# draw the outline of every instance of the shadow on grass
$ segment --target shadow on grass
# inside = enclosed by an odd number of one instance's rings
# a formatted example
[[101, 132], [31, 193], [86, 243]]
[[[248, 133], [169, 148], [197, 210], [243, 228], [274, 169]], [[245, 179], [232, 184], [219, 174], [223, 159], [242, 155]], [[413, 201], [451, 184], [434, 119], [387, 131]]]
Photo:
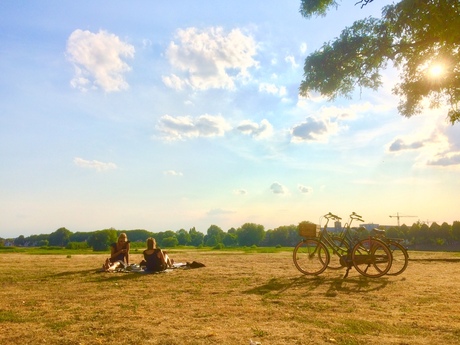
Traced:
[[105, 272], [99, 269], [87, 269], [89, 270], [73, 271], [61, 272], [54, 274], [47, 275], [50, 278], [72, 277], [83, 276], [87, 276], [89, 281], [101, 282], [102, 281], [111, 281], [128, 280], [137, 279], [143, 276], [157, 274], [167, 274], [165, 273], [155, 273], [133, 272]]
[[420, 262], [424, 261], [431, 262], [460, 262], [460, 258], [414, 258], [416, 259], [409, 258], [409, 261]]
[[327, 287], [326, 295], [332, 297], [340, 293], [359, 293], [382, 290], [391, 282], [386, 277], [376, 278], [367, 278], [362, 276], [344, 279], [342, 278], [332, 278], [324, 276], [299, 276], [301, 277], [289, 278], [272, 278], [266, 283], [260, 286], [244, 291], [242, 293], [251, 294], [264, 295], [270, 293], [282, 294], [283, 293], [290, 289], [297, 288], [303, 289], [307, 292], [312, 291], [320, 287]]

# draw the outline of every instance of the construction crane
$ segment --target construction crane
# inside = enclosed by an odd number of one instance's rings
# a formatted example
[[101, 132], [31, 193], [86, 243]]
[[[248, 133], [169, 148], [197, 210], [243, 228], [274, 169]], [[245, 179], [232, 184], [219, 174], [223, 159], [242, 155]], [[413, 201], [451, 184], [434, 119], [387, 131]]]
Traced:
[[398, 228], [400, 227], [400, 218], [409, 217], [413, 217], [417, 218], [417, 216], [401, 215], [400, 216], [399, 212], [395, 215], [391, 215], [388, 217], [393, 218], [397, 218]]

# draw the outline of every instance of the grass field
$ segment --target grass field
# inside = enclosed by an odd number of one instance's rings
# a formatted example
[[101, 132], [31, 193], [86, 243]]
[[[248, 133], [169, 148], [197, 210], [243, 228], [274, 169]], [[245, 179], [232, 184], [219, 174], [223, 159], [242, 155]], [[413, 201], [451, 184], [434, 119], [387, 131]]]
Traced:
[[[0, 253], [0, 344], [249, 344], [251, 339], [264, 345], [290, 344], [459, 344], [460, 335], [460, 253], [411, 252], [408, 270], [400, 276], [366, 279], [353, 270], [347, 279], [342, 279], [343, 271], [328, 271], [317, 277], [303, 276], [294, 268], [290, 251], [271, 253], [184, 250], [171, 252], [171, 256], [178, 262], [197, 260], [207, 267], [196, 269], [176, 269], [169, 273], [153, 274], [97, 272], [106, 256], [93, 254], [67, 255], [56, 254], [36, 255], [25, 253]], [[137, 263], [141, 261], [141, 254], [131, 254], [131, 261]]]

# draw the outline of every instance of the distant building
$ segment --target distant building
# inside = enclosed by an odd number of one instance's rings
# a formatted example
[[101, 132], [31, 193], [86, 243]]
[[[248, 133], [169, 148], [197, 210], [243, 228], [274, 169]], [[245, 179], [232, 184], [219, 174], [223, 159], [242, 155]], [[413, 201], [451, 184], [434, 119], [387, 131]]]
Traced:
[[379, 228], [379, 224], [370, 223], [368, 224], [360, 224], [360, 227], [364, 227], [367, 231], [370, 231], [374, 229], [375, 228]]

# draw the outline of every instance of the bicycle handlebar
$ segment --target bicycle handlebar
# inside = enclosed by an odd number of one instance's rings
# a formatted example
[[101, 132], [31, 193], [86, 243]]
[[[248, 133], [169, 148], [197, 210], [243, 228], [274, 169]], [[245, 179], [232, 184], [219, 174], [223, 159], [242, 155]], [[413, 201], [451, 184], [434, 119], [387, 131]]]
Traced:
[[352, 215], [351, 213], [350, 218], [361, 222], [363, 222], [365, 221], [361, 218], [363, 217], [359, 215], [354, 212], [352, 212]]
[[326, 218], [330, 219], [341, 220], [342, 218], [329, 212], [329, 213], [324, 216]]

